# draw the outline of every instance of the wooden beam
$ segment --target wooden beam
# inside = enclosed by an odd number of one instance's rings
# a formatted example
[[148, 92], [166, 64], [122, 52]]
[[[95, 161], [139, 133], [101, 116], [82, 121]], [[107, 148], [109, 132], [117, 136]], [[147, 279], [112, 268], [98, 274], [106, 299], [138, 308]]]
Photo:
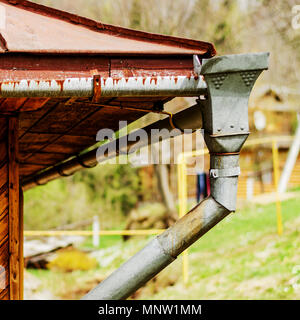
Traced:
[[19, 287], [20, 281], [20, 231], [19, 208], [19, 167], [17, 159], [18, 153], [18, 120], [15, 116], [8, 119], [8, 141], [9, 145], [8, 150], [8, 156], [9, 164], [8, 162], [9, 192], [9, 251], [10, 255], [9, 262], [10, 295], [11, 300], [20, 300], [20, 291]]
[[8, 143], [7, 139], [8, 135], [8, 125], [7, 118], [1, 116], [0, 121], [1, 125], [0, 148], [1, 149], [0, 156], [1, 160], [0, 177], [0, 299], [9, 299], [9, 216], [8, 183]]
[[0, 139], [0, 191], [0, 300], [5, 299], [17, 300], [22, 299], [23, 293], [23, 287], [22, 283], [23, 279], [22, 259], [22, 240], [23, 236], [22, 231], [23, 227], [22, 212], [22, 198], [20, 199], [22, 195], [19, 190], [19, 175], [18, 152], [18, 118], [14, 117], [4, 117], [3, 115], [0, 119], [1, 126]]
[[20, 280], [19, 290], [20, 294], [20, 300], [24, 300], [24, 227], [23, 229], [24, 221], [24, 210], [23, 212], [24, 206], [24, 200], [23, 191], [21, 187], [20, 186], [19, 197], [19, 237], [20, 241], [19, 252], [20, 262], [19, 266]]

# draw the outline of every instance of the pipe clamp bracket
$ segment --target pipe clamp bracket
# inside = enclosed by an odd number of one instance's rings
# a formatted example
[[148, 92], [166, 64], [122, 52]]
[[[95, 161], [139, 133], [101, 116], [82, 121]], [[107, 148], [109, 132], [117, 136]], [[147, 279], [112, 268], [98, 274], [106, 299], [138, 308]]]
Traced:
[[216, 169], [210, 169], [210, 177], [214, 178], [239, 176], [241, 172], [240, 167], [232, 167], [234, 168]]
[[101, 96], [101, 76], [99, 75], [93, 75], [93, 93], [92, 102], [95, 103], [99, 103]]

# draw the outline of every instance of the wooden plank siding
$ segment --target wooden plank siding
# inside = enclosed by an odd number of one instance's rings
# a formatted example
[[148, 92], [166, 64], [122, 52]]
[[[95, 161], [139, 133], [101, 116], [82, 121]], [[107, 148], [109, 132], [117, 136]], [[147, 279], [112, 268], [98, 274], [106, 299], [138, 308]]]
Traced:
[[0, 118], [1, 131], [0, 142], [0, 184], [0, 270], [1, 268], [0, 277], [0, 299], [9, 298], [9, 220], [9, 216], [8, 181], [8, 122], [7, 118]]
[[[119, 130], [119, 121], [124, 120], [130, 123], [145, 115], [147, 112], [135, 110], [131, 110], [124, 108], [126, 106], [137, 107], [149, 110], [153, 109], [154, 104], [158, 101], [167, 101], [169, 98], [157, 97], [141, 98], [102, 99], [100, 106], [91, 103], [86, 99], [76, 99], [70, 103], [65, 99], [51, 99], [39, 110], [20, 113], [19, 147], [20, 151], [19, 159], [20, 161], [20, 176], [21, 180], [68, 158], [75, 155], [96, 143], [96, 135], [98, 131], [103, 128], [109, 128], [113, 130]], [[101, 104], [109, 105], [112, 107], [103, 107]]]
[[22, 298], [22, 294], [23, 286], [20, 284], [23, 278], [21, 275], [23, 271], [22, 266], [20, 262], [23, 258], [20, 240], [22, 236], [22, 216], [20, 217], [22, 202], [20, 202], [19, 181], [18, 148], [18, 119], [15, 117], [0, 117], [1, 130], [0, 143], [0, 300], [4, 300], [8, 299], [15, 300]]

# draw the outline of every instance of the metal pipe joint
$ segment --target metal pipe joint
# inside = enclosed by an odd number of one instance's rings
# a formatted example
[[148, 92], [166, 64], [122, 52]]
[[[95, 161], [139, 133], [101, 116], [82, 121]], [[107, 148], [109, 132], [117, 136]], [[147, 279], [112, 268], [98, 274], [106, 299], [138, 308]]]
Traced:
[[238, 177], [240, 173], [239, 160], [239, 155], [210, 155], [210, 174], [211, 196], [219, 203], [223, 206], [230, 211], [235, 211], [236, 207], [236, 202], [238, 181]]

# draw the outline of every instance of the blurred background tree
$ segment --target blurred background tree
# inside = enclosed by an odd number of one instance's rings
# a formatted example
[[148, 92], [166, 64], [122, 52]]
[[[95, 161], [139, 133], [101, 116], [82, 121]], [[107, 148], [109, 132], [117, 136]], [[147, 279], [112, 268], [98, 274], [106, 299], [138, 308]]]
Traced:
[[79, 171], [71, 177], [64, 179], [59, 179], [51, 182], [46, 185], [31, 189], [25, 193], [25, 218], [24, 216], [25, 229], [38, 230], [46, 230], [53, 229], [60, 226], [66, 226], [77, 221], [84, 221], [89, 220], [95, 215], [99, 216], [102, 228], [107, 228], [116, 227], [123, 223], [125, 217], [136, 204], [143, 199], [143, 195], [144, 191], [136, 168], [133, 168], [129, 165], [102, 164], [92, 169]]

